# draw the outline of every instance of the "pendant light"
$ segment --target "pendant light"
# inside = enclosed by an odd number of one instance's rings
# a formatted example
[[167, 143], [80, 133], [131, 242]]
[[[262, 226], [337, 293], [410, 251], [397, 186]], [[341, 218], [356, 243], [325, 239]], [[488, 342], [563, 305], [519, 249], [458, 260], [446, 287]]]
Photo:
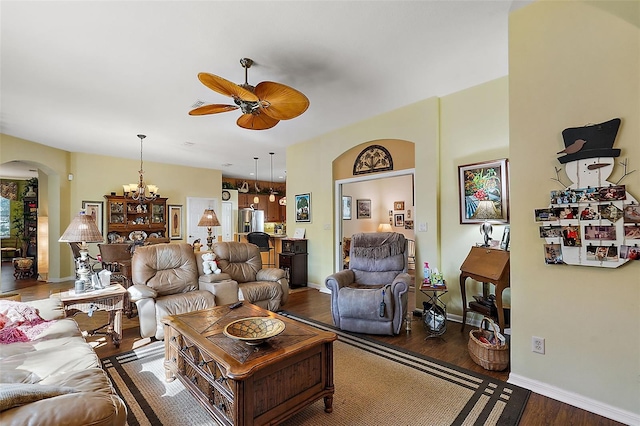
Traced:
[[259, 201], [258, 193], [257, 176], [258, 178], [257, 172], [258, 174], [258, 157], [254, 157], [255, 163], [255, 183], [254, 187], [256, 191], [256, 195], [255, 195], [253, 200], [254, 204], [258, 204], [260, 200]]
[[271, 160], [270, 179], [270, 189], [269, 202], [275, 202], [275, 197], [273, 187], [273, 158], [274, 152], [270, 152]]

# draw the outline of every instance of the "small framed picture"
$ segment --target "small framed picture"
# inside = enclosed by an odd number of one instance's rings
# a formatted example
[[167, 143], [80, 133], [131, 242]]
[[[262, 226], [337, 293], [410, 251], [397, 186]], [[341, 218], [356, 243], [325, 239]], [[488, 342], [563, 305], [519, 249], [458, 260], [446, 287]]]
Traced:
[[305, 194], [301, 194], [295, 195], [295, 206], [296, 210], [295, 217], [296, 222], [311, 222], [311, 212], [310, 193]]
[[399, 211], [404, 210], [404, 201], [398, 201], [394, 202], [394, 210]]
[[85, 214], [92, 217], [96, 223], [100, 233], [103, 233], [103, 201], [82, 201], [82, 208], [85, 212]]
[[406, 220], [405, 219], [404, 224], [405, 229], [410, 230], [414, 229], [414, 224], [413, 220]]
[[169, 219], [169, 236], [171, 240], [178, 240], [182, 239], [182, 205], [168, 205]]
[[352, 197], [350, 196], [343, 196], [342, 199], [342, 219], [345, 220], [351, 220], [352, 218]]
[[369, 199], [358, 199], [357, 202], [357, 219], [360, 219], [371, 218], [371, 200]]
[[395, 214], [394, 217], [394, 226], [397, 227], [403, 227], [404, 225], [404, 214]]

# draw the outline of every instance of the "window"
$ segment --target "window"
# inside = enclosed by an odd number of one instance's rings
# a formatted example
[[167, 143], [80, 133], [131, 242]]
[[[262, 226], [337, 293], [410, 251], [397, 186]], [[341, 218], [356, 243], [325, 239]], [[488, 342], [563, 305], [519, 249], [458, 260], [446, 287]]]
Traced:
[[10, 200], [0, 196], [0, 238], [6, 238], [10, 237]]

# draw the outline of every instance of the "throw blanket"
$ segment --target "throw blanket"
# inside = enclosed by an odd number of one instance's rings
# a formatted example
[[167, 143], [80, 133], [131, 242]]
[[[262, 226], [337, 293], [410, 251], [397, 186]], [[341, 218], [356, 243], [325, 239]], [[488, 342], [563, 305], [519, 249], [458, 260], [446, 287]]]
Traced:
[[43, 332], [52, 325], [56, 321], [46, 321], [39, 316], [37, 309], [21, 302], [0, 299], [0, 344], [7, 344], [17, 342], [27, 342], [35, 339]]
[[384, 232], [382, 233], [361, 233], [353, 235], [351, 243], [353, 255], [357, 257], [379, 259], [404, 253], [405, 241], [404, 235], [392, 232]]

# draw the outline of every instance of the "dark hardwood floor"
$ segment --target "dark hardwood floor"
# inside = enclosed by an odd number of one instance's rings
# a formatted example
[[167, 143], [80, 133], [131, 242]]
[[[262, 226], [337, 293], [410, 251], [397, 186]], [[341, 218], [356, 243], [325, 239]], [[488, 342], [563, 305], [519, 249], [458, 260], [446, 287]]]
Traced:
[[[470, 326], [466, 326], [462, 333], [460, 323], [448, 322], [446, 333], [440, 338], [432, 338], [425, 340], [426, 334], [419, 317], [413, 317], [411, 331], [404, 331], [397, 336], [369, 336], [378, 340], [397, 346], [483, 374], [506, 381], [510, 371], [496, 372], [488, 371], [474, 363], [469, 356], [467, 348]], [[520, 425], [593, 425], [612, 426], [620, 423], [558, 401], [532, 393], [521, 421]], [[322, 293], [314, 289], [302, 288], [293, 291], [284, 309], [295, 314], [328, 324], [332, 324], [330, 305], [330, 295]], [[35, 300], [48, 297], [53, 293], [66, 290], [73, 286], [73, 282], [57, 283], [43, 283], [33, 279], [13, 280], [10, 262], [2, 262], [2, 270], [1, 293], [19, 292], [23, 301]], [[140, 339], [137, 318], [123, 320], [123, 336], [120, 348], [116, 348], [101, 335], [87, 336], [87, 340], [93, 345], [96, 352], [101, 358], [138, 348], [149, 343], [151, 339]], [[96, 328], [96, 324], [107, 321], [105, 313], [97, 311], [91, 319], [83, 314], [76, 315], [75, 319], [83, 330]]]

